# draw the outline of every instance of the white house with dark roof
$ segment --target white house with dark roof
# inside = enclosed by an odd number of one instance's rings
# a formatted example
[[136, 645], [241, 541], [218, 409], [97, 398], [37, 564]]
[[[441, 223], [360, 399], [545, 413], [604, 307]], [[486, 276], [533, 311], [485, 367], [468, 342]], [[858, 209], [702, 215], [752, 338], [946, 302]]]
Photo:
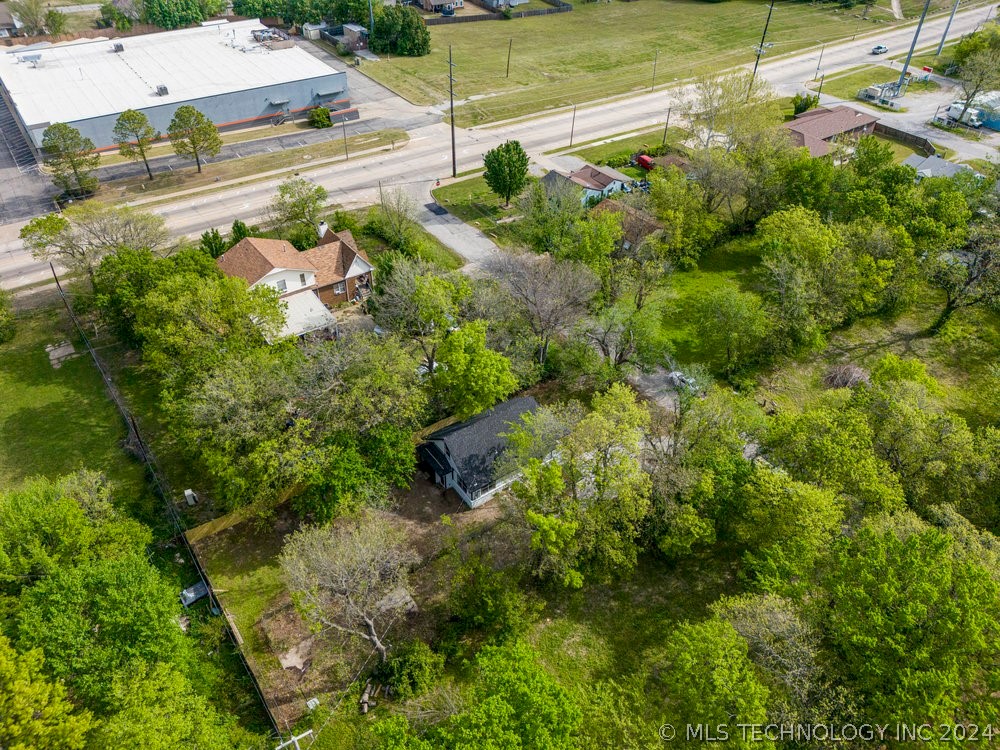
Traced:
[[424, 467], [430, 471], [435, 483], [446, 489], [453, 489], [471, 509], [481, 506], [500, 490], [510, 485], [517, 477], [517, 473], [496, 477], [497, 462], [507, 448], [507, 440], [504, 436], [525, 414], [534, 412], [539, 405], [531, 396], [522, 396], [504, 402], [465, 421], [444, 427], [430, 434], [418, 449], [418, 454]]

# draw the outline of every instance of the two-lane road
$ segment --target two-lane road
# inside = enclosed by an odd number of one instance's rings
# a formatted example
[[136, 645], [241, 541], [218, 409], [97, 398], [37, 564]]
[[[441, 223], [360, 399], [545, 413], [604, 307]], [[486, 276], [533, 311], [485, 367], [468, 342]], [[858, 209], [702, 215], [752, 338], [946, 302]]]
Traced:
[[[572, 128], [574, 142], [579, 143], [663, 125], [669, 107], [678, 112], [690, 90], [676, 87], [579, 107], [574, 115], [571, 109], [517, 122], [456, 130], [458, 172], [481, 167], [483, 153], [506, 139], [518, 139], [532, 157], [545, 162], [544, 152], [568, 147]], [[443, 179], [451, 173], [450, 133], [446, 125], [439, 123], [410, 130], [410, 143], [395, 152], [331, 164], [302, 174], [329, 191], [331, 200], [347, 207], [375, 204], [380, 183], [384, 187], [399, 186], [422, 201], [436, 179]], [[190, 195], [150, 209], [164, 216], [170, 231], [177, 235], [194, 235], [213, 227], [228, 227], [236, 217], [249, 222], [261, 218], [280, 180], [270, 179], [252, 185]], [[837, 44], [828, 44], [823, 54], [823, 69], [827, 74], [871, 61], [870, 48], [876, 41], [888, 45], [892, 53], [905, 53], [913, 34], [913, 25]], [[0, 285], [10, 288], [46, 279], [48, 267], [31, 260], [16, 238], [18, 225], [0, 226]], [[813, 79], [820, 51], [819, 47], [761, 63], [759, 74], [784, 95], [801, 89], [803, 82]], [[957, 13], [948, 38], [956, 38], [974, 29], [987, 17], [985, 7]], [[948, 19], [941, 16], [925, 23], [918, 46], [937, 42]], [[996, 149], [990, 143], [958, 143], [974, 156]], [[877, 113], [915, 128], [904, 115]], [[464, 248], [473, 259], [483, 248]], [[946, 140], [946, 134], [936, 130], [935, 140]], [[463, 253], [460, 238], [455, 249]]]

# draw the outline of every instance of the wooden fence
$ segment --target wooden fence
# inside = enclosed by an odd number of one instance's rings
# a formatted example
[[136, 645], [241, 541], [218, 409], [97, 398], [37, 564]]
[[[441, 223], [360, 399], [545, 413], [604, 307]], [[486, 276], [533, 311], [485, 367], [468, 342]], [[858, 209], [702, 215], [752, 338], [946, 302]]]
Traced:
[[931, 156], [936, 154], [936, 150], [933, 144], [926, 138], [893, 127], [880, 122], [876, 122], [874, 128], [875, 133], [900, 142], [912, 148], [924, 156]]

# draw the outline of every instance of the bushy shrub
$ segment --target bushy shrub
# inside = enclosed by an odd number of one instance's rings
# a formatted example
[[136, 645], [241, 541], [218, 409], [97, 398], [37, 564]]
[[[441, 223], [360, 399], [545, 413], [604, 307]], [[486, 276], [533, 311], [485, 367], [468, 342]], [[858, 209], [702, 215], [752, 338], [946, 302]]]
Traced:
[[362, 227], [355, 214], [348, 212], [339, 210], [334, 212], [328, 221], [332, 231], [339, 232], [347, 230], [356, 233], [361, 231]]
[[332, 127], [332, 123], [329, 109], [325, 107], [316, 107], [309, 112], [308, 121], [311, 126], [318, 129], [328, 128]]
[[619, 168], [627, 166], [630, 164], [632, 157], [631, 153], [627, 152], [621, 152], [607, 158], [604, 162], [607, 166], [614, 168]]
[[807, 94], [797, 93], [792, 98], [793, 110], [795, 115], [800, 114], [816, 107], [819, 105], [819, 96]]
[[11, 294], [6, 290], [0, 289], [0, 344], [8, 342], [13, 339], [15, 332], [15, 319], [12, 305]]
[[478, 634], [487, 640], [502, 641], [523, 633], [537, 614], [537, 606], [518, 588], [509, 571], [496, 571], [478, 557], [463, 563], [456, 577], [455, 584], [450, 596], [448, 609], [452, 616], [452, 638], [458, 639], [472, 633]]
[[376, 676], [390, 688], [393, 697], [403, 701], [426, 692], [439, 680], [444, 668], [444, 656], [433, 651], [422, 641], [416, 640], [399, 647], [379, 669]]

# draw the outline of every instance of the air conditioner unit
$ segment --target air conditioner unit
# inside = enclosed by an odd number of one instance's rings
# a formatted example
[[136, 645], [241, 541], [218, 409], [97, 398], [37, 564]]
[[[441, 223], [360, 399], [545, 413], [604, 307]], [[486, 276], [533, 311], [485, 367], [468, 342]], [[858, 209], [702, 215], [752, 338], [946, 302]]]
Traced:
[[169, 92], [167, 86], [160, 84], [162, 85], [157, 85], [156, 90], [156, 94], [159, 96], [166, 96]]
[[124, 47], [123, 43], [119, 42], [115, 42], [113, 45], [113, 52], [120, 53], [124, 51]]
[[186, 502], [188, 506], [193, 506], [197, 504], [198, 500], [197, 495], [190, 489], [186, 489], [184, 492]]

